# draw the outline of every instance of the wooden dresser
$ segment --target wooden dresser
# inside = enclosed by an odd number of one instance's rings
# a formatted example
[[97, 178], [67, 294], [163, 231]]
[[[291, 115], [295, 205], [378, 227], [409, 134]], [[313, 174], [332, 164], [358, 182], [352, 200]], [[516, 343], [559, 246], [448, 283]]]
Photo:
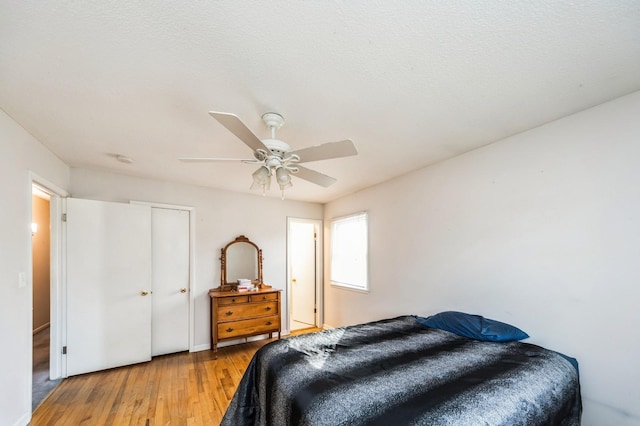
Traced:
[[271, 288], [247, 292], [210, 290], [209, 295], [211, 299], [211, 342], [212, 348], [216, 354], [218, 342], [225, 340], [235, 339], [264, 334], [269, 334], [271, 338], [273, 333], [278, 332], [278, 340], [281, 336], [281, 290]]

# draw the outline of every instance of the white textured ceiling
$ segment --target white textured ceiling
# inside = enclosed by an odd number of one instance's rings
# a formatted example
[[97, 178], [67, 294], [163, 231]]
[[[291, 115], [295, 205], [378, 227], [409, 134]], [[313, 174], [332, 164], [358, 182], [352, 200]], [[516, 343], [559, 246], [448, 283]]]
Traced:
[[[339, 179], [327, 189], [296, 179], [286, 195], [291, 199], [324, 202], [640, 89], [640, 3], [636, 0], [600, 0], [577, 2], [550, 0], [512, 1], [236, 1], [189, 1], [19, 0], [0, 3], [0, 107], [70, 166], [114, 171], [139, 176], [248, 192], [254, 166], [232, 163], [188, 164], [177, 161], [178, 156], [251, 157], [251, 150], [206, 113], [210, 110], [234, 112], [261, 138], [269, 135], [259, 117], [270, 110], [283, 114], [287, 122], [277, 135], [296, 149], [351, 137], [360, 156], [309, 163], [308, 167]], [[115, 161], [116, 153], [136, 160], [128, 165]]]

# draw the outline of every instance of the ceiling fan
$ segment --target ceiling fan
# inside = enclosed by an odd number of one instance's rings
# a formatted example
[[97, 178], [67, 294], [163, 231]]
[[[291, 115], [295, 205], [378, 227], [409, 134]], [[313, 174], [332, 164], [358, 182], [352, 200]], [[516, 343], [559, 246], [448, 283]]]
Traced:
[[291, 179], [292, 175], [324, 187], [328, 187], [337, 181], [334, 178], [300, 165], [302, 163], [351, 156], [358, 153], [352, 141], [348, 139], [336, 142], [327, 143], [293, 151], [289, 145], [275, 136], [276, 131], [284, 125], [284, 118], [279, 114], [271, 112], [263, 114], [262, 120], [270, 131], [272, 138], [261, 140], [245, 125], [237, 115], [229, 113], [211, 111], [208, 113], [254, 151], [254, 159], [180, 157], [179, 161], [192, 162], [237, 161], [247, 164], [259, 164], [260, 166], [253, 174], [253, 183], [250, 189], [262, 189], [264, 195], [269, 188], [271, 179], [274, 175], [284, 197], [284, 190], [292, 186]]

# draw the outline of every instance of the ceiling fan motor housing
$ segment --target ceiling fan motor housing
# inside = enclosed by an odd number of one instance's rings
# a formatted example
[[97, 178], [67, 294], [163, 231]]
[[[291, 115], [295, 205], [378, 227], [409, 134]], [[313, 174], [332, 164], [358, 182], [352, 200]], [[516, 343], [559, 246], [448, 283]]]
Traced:
[[280, 157], [280, 158], [284, 158], [288, 152], [292, 150], [290, 146], [286, 143], [280, 140], [276, 139], [265, 139], [261, 141], [270, 149], [272, 153]]

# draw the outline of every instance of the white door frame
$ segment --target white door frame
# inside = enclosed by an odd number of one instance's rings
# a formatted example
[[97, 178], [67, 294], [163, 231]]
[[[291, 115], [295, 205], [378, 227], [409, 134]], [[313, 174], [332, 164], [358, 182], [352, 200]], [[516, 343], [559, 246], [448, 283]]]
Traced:
[[195, 285], [195, 226], [196, 221], [195, 217], [196, 213], [195, 208], [196, 207], [152, 202], [138, 201], [130, 201], [131, 204], [137, 204], [149, 206], [151, 207], [187, 211], [189, 212], [189, 351], [194, 352], [201, 349], [195, 347], [195, 320], [194, 316], [195, 312], [195, 296], [196, 292]]
[[[31, 222], [32, 207], [32, 189], [34, 185], [50, 195], [50, 355], [50, 379], [54, 380], [66, 376], [66, 367], [62, 354], [62, 350], [66, 337], [66, 329], [64, 325], [66, 321], [65, 307], [64, 303], [66, 291], [65, 278], [65, 271], [62, 253], [64, 245], [64, 233], [62, 227], [62, 199], [68, 197], [69, 193], [55, 184], [29, 170], [29, 222]], [[33, 310], [33, 276], [29, 273], [28, 297], [29, 311]], [[33, 268], [33, 260], [31, 243], [30, 241], [29, 269]], [[33, 386], [31, 373], [29, 379], [29, 389]], [[32, 318], [30, 319], [29, 333], [33, 329]], [[32, 396], [30, 392], [29, 397], [31, 403]], [[33, 340], [31, 335], [28, 340]]]
[[290, 258], [291, 254], [290, 250], [291, 246], [290, 241], [291, 230], [291, 222], [306, 223], [314, 223], [317, 234], [316, 241], [316, 274], [315, 278], [316, 282], [316, 326], [320, 327], [324, 323], [323, 314], [323, 284], [322, 277], [323, 269], [322, 256], [323, 248], [322, 239], [323, 221], [320, 219], [308, 219], [291, 217], [287, 217], [287, 282], [286, 291], [287, 289], [286, 312], [286, 329], [289, 333], [291, 325], [291, 298], [292, 292], [290, 270], [291, 261]]

